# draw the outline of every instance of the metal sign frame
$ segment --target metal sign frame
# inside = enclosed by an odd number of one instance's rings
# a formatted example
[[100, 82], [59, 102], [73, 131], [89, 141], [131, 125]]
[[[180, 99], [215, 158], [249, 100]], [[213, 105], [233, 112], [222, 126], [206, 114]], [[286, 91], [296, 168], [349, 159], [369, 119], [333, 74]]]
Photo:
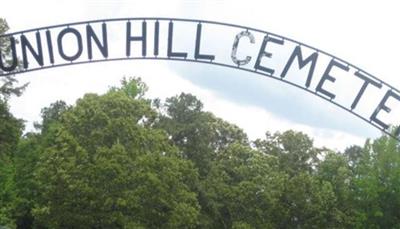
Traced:
[[[132, 60], [161, 60], [193, 62], [221, 66], [253, 73], [274, 79], [298, 88], [316, 96], [352, 114], [392, 137], [400, 141], [400, 127], [393, 131], [389, 125], [377, 118], [378, 113], [383, 110], [388, 113], [392, 110], [386, 104], [387, 100], [390, 98], [400, 101], [400, 91], [384, 81], [368, 73], [362, 69], [346, 61], [326, 52], [308, 45], [283, 36], [259, 29], [234, 24], [203, 20], [175, 18], [151, 17], [140, 17], [136, 18], [122, 18], [94, 20], [63, 24], [37, 28], [1, 35], [0, 39], [9, 38], [15, 55], [15, 45], [16, 41], [15, 36], [20, 36], [23, 44], [24, 65], [25, 69], [21, 68], [7, 69], [2, 62], [0, 53], [0, 77], [4, 76], [24, 73], [69, 65], [74, 65], [109, 61]], [[89, 50], [89, 56], [88, 60], [77, 60], [80, 54], [81, 46], [76, 55], [70, 56], [66, 55], [63, 50], [59, 50], [64, 59], [70, 61], [65, 63], [55, 63], [54, 58], [50, 58], [51, 65], [44, 66], [42, 59], [27, 40], [24, 34], [35, 32], [38, 37], [42, 31], [46, 34], [48, 49], [53, 52], [52, 43], [48, 41], [51, 39], [50, 29], [64, 28], [58, 38], [59, 49], [60, 49], [60, 37], [68, 33], [76, 34], [78, 39], [82, 39], [72, 27], [86, 24], [87, 32], [89, 37], [87, 42], [94, 42], [105, 57], [101, 59], [91, 59], [92, 49]], [[260, 61], [262, 57], [269, 57], [272, 55], [265, 51], [268, 42], [279, 44], [283, 43], [287, 41], [297, 44], [296, 48], [290, 58], [285, 68], [288, 67], [297, 59], [300, 69], [311, 63], [311, 71], [315, 66], [316, 56], [323, 54], [332, 59], [316, 89], [312, 90], [308, 87], [310, 83], [310, 74], [304, 87], [290, 81], [285, 78], [286, 73], [279, 76], [275, 75], [273, 71], [265, 67], [261, 66]], [[146, 35], [146, 22], [155, 22], [154, 41], [158, 45], [154, 47], [153, 56], [146, 55], [146, 44], [143, 38], [138, 36], [131, 36], [129, 28], [126, 32], [127, 46], [130, 47], [130, 41], [142, 41], [142, 56], [134, 57], [130, 55], [130, 48], [127, 48], [126, 57], [109, 58], [106, 47], [103, 46], [108, 42], [100, 41], [91, 27], [91, 25], [101, 23], [103, 30], [103, 39], [108, 34], [104, 34], [104, 28], [107, 22], [126, 22], [130, 29], [130, 22], [143, 22], [142, 30], [142, 34]], [[200, 54], [200, 38], [203, 25], [209, 24], [229, 27], [244, 30], [236, 36], [232, 48], [232, 64], [222, 63], [215, 61], [213, 55]], [[335, 96], [322, 88], [324, 82], [329, 81], [334, 82], [335, 80], [329, 73], [333, 67], [345, 70], [350, 68], [355, 69], [354, 75], [365, 81], [350, 107], [340, 104], [334, 100]], [[189, 58], [183, 53], [175, 52], [171, 51], [172, 43], [173, 22], [183, 22], [196, 23], [197, 28], [195, 54], [194, 58]], [[254, 69], [242, 67], [249, 62], [249, 57], [239, 60], [235, 57], [239, 41], [243, 37], [248, 37], [250, 43], [254, 43], [254, 38], [250, 32], [255, 32], [264, 34], [264, 40]], [[370, 117], [364, 116], [354, 111], [354, 109], [369, 84], [377, 88], [384, 86], [388, 88], [386, 93]], [[169, 23], [168, 34], [168, 57], [162, 57], [158, 55], [159, 23], [165, 21]], [[40, 65], [40, 66], [29, 68], [25, 55], [28, 50]], [[301, 51], [302, 46], [315, 52], [303, 60]], [[41, 49], [41, 44], [37, 43], [37, 47]]]

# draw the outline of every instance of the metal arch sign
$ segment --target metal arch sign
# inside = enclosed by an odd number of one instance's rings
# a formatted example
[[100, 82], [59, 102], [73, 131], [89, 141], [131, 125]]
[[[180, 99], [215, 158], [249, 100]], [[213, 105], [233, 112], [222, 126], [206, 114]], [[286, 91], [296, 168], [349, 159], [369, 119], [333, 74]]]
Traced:
[[400, 141], [399, 128], [392, 133], [390, 125], [400, 125], [400, 91], [392, 86], [357, 67], [335, 56], [292, 39], [265, 31], [244, 26], [210, 21], [172, 18], [119, 18], [117, 19], [95, 20], [37, 28], [8, 34], [0, 35], [0, 41], [9, 45], [12, 55], [6, 59], [5, 55], [0, 54], [0, 76], [4, 76], [69, 65], [107, 61], [140, 59], [184, 61], [210, 64], [232, 68], [265, 76], [291, 85], [315, 95], [347, 111]]

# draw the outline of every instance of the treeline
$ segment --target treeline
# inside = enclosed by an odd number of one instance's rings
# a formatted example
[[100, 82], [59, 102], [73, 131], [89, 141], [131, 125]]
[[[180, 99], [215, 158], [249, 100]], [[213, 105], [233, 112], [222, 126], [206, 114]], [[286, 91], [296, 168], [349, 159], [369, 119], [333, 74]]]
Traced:
[[87, 94], [70, 107], [61, 100], [42, 110], [42, 121], [36, 124], [37, 131], [22, 136], [23, 122], [15, 118], [8, 110], [7, 96], [2, 97], [0, 107], [0, 224], [8, 228], [396, 228], [400, 227], [400, 155], [398, 142], [385, 136], [373, 141], [367, 141], [363, 147], [353, 146], [341, 153], [314, 147], [311, 138], [299, 132], [289, 131], [273, 134], [267, 133], [264, 139], [249, 141], [243, 130], [203, 110], [203, 105], [194, 95], [184, 94], [169, 98], [164, 102], [144, 98], [147, 86], [138, 79], [122, 80], [122, 86], [112, 88], [103, 95]]
[[[251, 141], [241, 129], [203, 110], [203, 104], [194, 95], [184, 94], [169, 98], [165, 101], [145, 99], [144, 95], [148, 87], [139, 79], [124, 79], [121, 86], [112, 88], [103, 95], [87, 94], [71, 106], [60, 100], [42, 110], [42, 120], [35, 124], [36, 131], [22, 135], [25, 123], [9, 112], [9, 97], [21, 94], [26, 85], [17, 86], [14, 77], [2, 77], [0, 87], [0, 228], [44, 229], [63, 228], [217, 228], [234, 228], [238, 229], [257, 228], [400, 228], [400, 153], [398, 142], [386, 136], [373, 140], [367, 140], [364, 146], [351, 146], [343, 152], [335, 152], [325, 148], [315, 148], [310, 138], [303, 133], [292, 131], [272, 134], [267, 132], [265, 138]], [[0, 46], [2, 61], [10, 60], [10, 49], [4, 38], [0, 38]], [[6, 23], [0, 19], [0, 35], [9, 29]]]

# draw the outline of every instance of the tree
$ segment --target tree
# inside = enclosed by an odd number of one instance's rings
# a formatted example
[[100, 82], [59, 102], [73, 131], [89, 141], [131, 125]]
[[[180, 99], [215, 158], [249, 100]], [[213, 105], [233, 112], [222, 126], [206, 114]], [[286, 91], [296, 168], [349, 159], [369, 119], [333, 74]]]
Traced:
[[320, 162], [317, 167], [317, 177], [323, 182], [329, 183], [332, 187], [333, 191], [335, 194], [335, 201], [330, 211], [334, 212], [334, 216], [332, 220], [335, 226], [339, 226], [343, 228], [352, 228], [356, 227], [356, 211], [354, 201], [355, 201], [354, 184], [354, 171], [352, 170], [352, 166], [349, 162], [349, 159], [346, 154], [340, 154], [336, 152], [328, 152], [325, 156], [323, 161]]
[[197, 172], [191, 163], [178, 157], [177, 150], [169, 141], [164, 131], [153, 127], [156, 115], [148, 100], [142, 99], [127, 91], [126, 85], [133, 86], [131, 81], [119, 88], [114, 88], [104, 95], [88, 94], [78, 100], [75, 106], [65, 109], [50, 122], [42, 138], [40, 155], [35, 177], [38, 182], [39, 194], [33, 213], [38, 224], [52, 228], [167, 228], [194, 227], [198, 221], [199, 208], [193, 186], [197, 179]]
[[15, 171], [11, 160], [7, 157], [2, 157], [0, 160], [0, 226], [7, 226], [11, 227], [15, 226], [15, 225], [12, 219], [12, 215], [11, 210], [13, 209], [13, 205], [15, 200], [15, 195], [14, 191], [15, 189], [15, 185], [13, 181], [13, 176]]
[[121, 88], [116, 87], [112, 87], [109, 91], [120, 91], [124, 92], [127, 96], [133, 99], [144, 99], [144, 96], [148, 89], [147, 85], [142, 81], [140, 77], [137, 78], [133, 77], [127, 77], [129, 78], [124, 77], [121, 81]]
[[353, 172], [359, 166], [362, 158], [363, 152], [363, 148], [360, 146], [354, 145], [345, 149], [344, 154], [348, 162], [350, 167], [352, 170]]
[[279, 171], [284, 174], [282, 180], [282, 186], [277, 206], [280, 206], [275, 211], [275, 219], [279, 219], [275, 222], [275, 228], [310, 228], [333, 227], [339, 225], [337, 215], [341, 213], [334, 209], [336, 202], [336, 195], [335, 190], [331, 183], [327, 181], [319, 179], [316, 175], [318, 166], [321, 162], [318, 157], [327, 151], [326, 149], [319, 149], [314, 147], [311, 139], [306, 135], [300, 132], [291, 131], [287, 131], [283, 133], [267, 134], [265, 139], [259, 139], [254, 142], [254, 147], [265, 155], [275, 159], [271, 161], [275, 171]]
[[198, 201], [201, 207], [200, 223], [201, 227], [207, 228], [214, 224], [210, 221], [214, 220], [213, 211], [209, 210], [210, 202], [213, 202], [207, 192], [204, 181], [212, 169], [213, 163], [219, 155], [233, 144], [248, 145], [247, 135], [240, 128], [221, 119], [208, 112], [203, 111], [203, 104], [194, 95], [182, 93], [182, 94], [167, 99], [165, 104], [160, 107], [159, 115], [159, 121], [156, 126], [165, 130], [172, 141], [179, 149], [179, 155], [184, 159], [192, 161], [199, 173], [200, 177], [200, 182], [196, 184], [196, 191], [198, 194]]
[[24, 125], [22, 120], [16, 118], [9, 112], [9, 108], [7, 102], [0, 100], [0, 124], [1, 122], [0, 129], [0, 159], [6, 160], [6, 158], [10, 158], [15, 150], [20, 136], [21, 136]]
[[[15, 226], [11, 219], [11, 211], [15, 202], [15, 185], [13, 177], [15, 172], [15, 169], [13, 163], [13, 155], [17, 147], [18, 142], [23, 130], [23, 121], [14, 117], [9, 110], [8, 99], [14, 95], [19, 96], [27, 85], [19, 86], [15, 86], [17, 80], [11, 75], [9, 76], [4, 76], [0, 77], [0, 226], [2, 225]], [[5, 38], [0, 38], [0, 59], [7, 63], [12, 55], [9, 43], [5, 41]], [[0, 35], [6, 33], [9, 28], [5, 20], [0, 18]]]
[[[9, 112], [8, 99], [14, 95], [19, 96], [23, 91], [27, 85], [19, 86], [14, 86], [17, 81], [13, 76], [7, 76], [3, 77], [0, 77], [0, 124], [0, 160], [5, 154], [10, 153], [14, 150], [19, 137], [22, 134], [23, 124], [22, 120], [17, 119]], [[3, 59], [8, 59], [11, 55], [11, 51], [8, 43], [3, 40], [6, 38], [0, 38], [0, 54]], [[9, 28], [7, 22], [3, 19], [0, 18], [0, 35], [6, 33]]]
[[290, 130], [282, 133], [269, 134], [267, 131], [265, 140], [258, 139], [254, 142], [254, 146], [261, 151], [278, 159], [279, 168], [284, 171], [293, 176], [301, 172], [311, 173], [319, 161], [318, 155], [319, 157], [327, 149], [318, 149], [313, 146], [313, 141], [306, 135], [300, 132]]
[[158, 127], [165, 129], [175, 145], [180, 149], [180, 152], [183, 157], [192, 161], [198, 169], [201, 177], [205, 177], [210, 169], [211, 162], [219, 153], [234, 143], [238, 143], [246, 145], [248, 144], [247, 136], [242, 129], [219, 118], [208, 112], [203, 111], [203, 104], [194, 95], [182, 93], [178, 96], [172, 97], [167, 99], [165, 105], [165, 111], [161, 111], [161, 115]]
[[[18, 82], [13, 75], [10, 75], [6, 76], [1, 76], [0, 79], [1, 84], [0, 89], [0, 100], [5, 101], [7, 101], [10, 96], [15, 95], [20, 96], [28, 84], [25, 84], [21, 86], [16, 86], [14, 85]], [[9, 40], [7, 37], [1, 37], [0, 40], [0, 61], [2, 61], [4, 65], [5, 64], [10, 64], [12, 57], [12, 52]], [[9, 29], [9, 27], [5, 19], [0, 18], [0, 35], [4, 35]], [[16, 70], [18, 70], [20, 66], [17, 65]], [[0, 68], [0, 73], [2, 73], [2, 71]]]
[[355, 171], [354, 179], [355, 189], [355, 201], [357, 212], [357, 226], [360, 228], [396, 228], [400, 227], [400, 215], [397, 209], [400, 207], [400, 153], [398, 141], [388, 136], [383, 136], [373, 141], [367, 141], [362, 151], [361, 157]]
[[64, 101], [57, 101], [53, 103], [48, 107], [42, 109], [41, 112], [42, 123], [35, 123], [34, 126], [43, 133], [47, 131], [50, 127], [52, 123], [56, 123], [61, 121], [61, 118], [62, 114], [70, 108]]
[[280, 206], [279, 199], [282, 194], [284, 186], [284, 182], [287, 178], [286, 174], [278, 171], [274, 168], [273, 158], [258, 151], [253, 150], [249, 146], [245, 146], [235, 143], [220, 152], [216, 159], [212, 162], [211, 170], [206, 179], [202, 181], [202, 187], [207, 201], [204, 207], [209, 219], [203, 224], [203, 228], [276, 228], [280, 219]]
[[87, 94], [71, 106], [59, 100], [42, 110], [42, 121], [36, 124], [37, 132], [21, 136], [23, 123], [9, 112], [7, 100], [14, 92], [5, 89], [0, 106], [0, 227], [19, 228], [234, 228], [238, 229], [259, 228], [400, 228], [400, 186], [400, 149], [397, 141], [387, 136], [367, 141], [363, 147], [351, 146], [342, 154], [314, 146], [312, 139], [303, 133], [290, 130], [282, 133], [266, 134], [265, 138], [250, 143], [242, 129], [203, 110], [203, 104], [194, 95], [184, 94], [168, 98], [163, 105], [159, 100], [152, 101], [144, 97], [147, 87], [139, 78], [123, 79], [121, 87], [112, 87], [105, 95]]

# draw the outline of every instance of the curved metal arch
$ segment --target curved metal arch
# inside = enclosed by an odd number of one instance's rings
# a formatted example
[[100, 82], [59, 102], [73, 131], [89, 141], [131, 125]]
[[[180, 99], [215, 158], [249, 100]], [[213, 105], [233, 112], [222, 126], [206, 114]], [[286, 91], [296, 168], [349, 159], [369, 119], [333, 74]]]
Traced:
[[[126, 18], [100, 19], [53, 25], [24, 30], [11, 33], [0, 35], [0, 38], [5, 37], [32, 32], [37, 32], [45, 30], [81, 25], [85, 25], [99, 23], [126, 21], [155, 21], [188, 22], [217, 25], [231, 27], [261, 33], [267, 35], [271, 35], [281, 39], [310, 49], [341, 62], [350, 67], [366, 74], [371, 78], [383, 85], [400, 94], [400, 91], [386, 82], [356, 66], [342, 59], [322, 50], [290, 38], [263, 30], [245, 26], [228, 23], [206, 20], [202, 20], [178, 18], [156, 17], [128, 17]], [[82, 61], [74, 61], [69, 63], [55, 64], [47, 66], [43, 66], [24, 70], [20, 70], [9, 72], [0, 72], [0, 77], [10, 75], [26, 73], [41, 70], [72, 65], [77, 65], [89, 63], [94, 63], [110, 61], [135, 60], [145, 60], [180, 61], [196, 63], [208, 64], [236, 69], [257, 74], [271, 78], [296, 87], [321, 98], [328, 102], [329, 102], [346, 111], [368, 123], [396, 140], [400, 141], [400, 137], [398, 134], [399, 128], [394, 135], [389, 129], [383, 128], [375, 123], [350, 109], [314, 91], [279, 77], [267, 73], [240, 67], [241, 66], [230, 65], [223, 63], [186, 58], [182, 59], [178, 58], [156, 57], [133, 57], [111, 58]]]

